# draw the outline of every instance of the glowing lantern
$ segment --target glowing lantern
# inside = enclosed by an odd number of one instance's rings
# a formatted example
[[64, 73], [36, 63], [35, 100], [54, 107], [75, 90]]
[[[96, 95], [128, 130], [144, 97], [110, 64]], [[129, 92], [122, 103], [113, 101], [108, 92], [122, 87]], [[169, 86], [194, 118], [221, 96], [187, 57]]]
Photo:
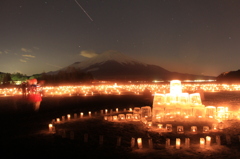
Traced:
[[132, 114], [126, 114], [126, 120], [132, 120], [133, 116]]
[[204, 148], [205, 146], [205, 139], [204, 138], [200, 138], [200, 148]]
[[225, 107], [217, 107], [217, 117], [221, 119], [225, 118], [225, 115], [226, 111]]
[[132, 112], [132, 108], [129, 108], [129, 112]]
[[153, 103], [153, 108], [158, 108], [160, 105], [160, 107], [164, 105], [166, 103], [165, 98], [166, 98], [164, 94], [157, 94], [157, 92], [154, 96]]
[[177, 126], [177, 133], [182, 134], [184, 133], [184, 129], [183, 126]]
[[56, 120], [58, 124], [60, 122], [60, 118], [58, 118]]
[[89, 116], [90, 118], [91, 116], [91, 111], [88, 112]]
[[177, 102], [178, 104], [178, 101], [177, 94], [173, 94], [169, 93], [167, 95], [166, 93], [165, 100], [165, 101], [167, 105], [171, 105], [174, 104], [174, 106]]
[[83, 114], [84, 115], [82, 111], [80, 114], [80, 118], [83, 118]]
[[212, 124], [212, 131], [217, 131], [217, 124]]
[[196, 105], [202, 105], [201, 98], [199, 93], [192, 93], [194, 94], [190, 94], [190, 102], [193, 106]]
[[53, 124], [49, 124], [49, 132], [53, 132], [54, 129]]
[[180, 138], [176, 138], [176, 149], [180, 149], [180, 144], [181, 142]]
[[119, 114], [118, 117], [119, 120], [125, 120], [125, 114]]
[[197, 126], [191, 126], [191, 132], [193, 133], [197, 133]]
[[152, 117], [151, 116], [151, 107], [149, 106], [143, 106], [145, 107], [141, 107], [141, 111], [139, 112], [141, 112], [141, 116], [144, 118]]
[[210, 147], [211, 141], [211, 137], [210, 136], [206, 136], [206, 146], [209, 147]]
[[206, 109], [206, 114], [205, 114], [207, 118], [215, 118], [216, 114], [216, 107], [214, 106], [206, 106], [205, 111]]
[[203, 106], [194, 106], [193, 109], [193, 116], [197, 118], [201, 118], [205, 116], [205, 107]]
[[112, 116], [112, 120], [115, 121], [119, 120], [117, 119], [119, 118], [115, 115], [116, 116]]
[[67, 114], [67, 119], [70, 120], [71, 116], [70, 114]]
[[172, 132], [172, 124], [166, 124], [166, 131], [168, 132]]
[[203, 126], [203, 133], [208, 133], [209, 131], [209, 126]]
[[148, 123], [148, 127], [151, 127], [152, 126], [152, 122], [146, 122]]
[[182, 93], [178, 95], [178, 100], [181, 105], [188, 105], [189, 103], [189, 94], [187, 93]]
[[182, 90], [181, 81], [177, 80], [174, 80], [170, 81], [170, 93], [178, 94], [182, 93]]
[[137, 142], [139, 150], [140, 149], [142, 149], [142, 138], [137, 138]]
[[141, 108], [139, 107], [134, 107], [133, 112], [133, 114], [141, 114]]
[[163, 128], [163, 124], [158, 124], [158, 128], [161, 129]]
[[140, 114], [133, 114], [133, 121], [140, 121], [141, 117], [140, 118]]

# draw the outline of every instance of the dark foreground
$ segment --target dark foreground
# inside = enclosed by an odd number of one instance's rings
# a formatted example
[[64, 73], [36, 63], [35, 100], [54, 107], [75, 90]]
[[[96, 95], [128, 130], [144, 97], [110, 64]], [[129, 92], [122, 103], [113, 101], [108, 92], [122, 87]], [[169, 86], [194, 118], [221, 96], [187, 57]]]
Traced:
[[[128, 143], [122, 143], [127, 146], [116, 147], [113, 143], [114, 146], [108, 146], [83, 142], [82, 135], [78, 139], [72, 140], [68, 138], [63, 138], [59, 135], [48, 133], [48, 125], [52, 119], [55, 119], [67, 114], [92, 111], [99, 111], [102, 109], [113, 109], [118, 108], [120, 109], [138, 107], [149, 105], [150, 107], [152, 104], [152, 99], [149, 100], [142, 96], [96, 96], [94, 97], [44, 97], [39, 112], [33, 112], [33, 109], [23, 100], [19, 97], [4, 97], [0, 98], [0, 117], [1, 123], [0, 142], [1, 146], [0, 151], [0, 158], [26, 157], [28, 158], [32, 157], [57, 158], [111, 158], [194, 158], [240, 158], [240, 154], [238, 151], [240, 148], [239, 142], [234, 142], [234, 144], [229, 146], [222, 146], [214, 147], [210, 150], [199, 150], [198, 146], [193, 147], [194, 151], [182, 149], [177, 151], [173, 148], [167, 149], [160, 147], [154, 150], [145, 149], [141, 150], [130, 148]], [[206, 94], [206, 103], [210, 105], [225, 103], [229, 103], [232, 107], [236, 105], [239, 106], [240, 101], [239, 97], [239, 92], [227, 96], [221, 93], [211, 94]], [[94, 134], [101, 134], [101, 132], [105, 130], [112, 135], [110, 131], [107, 131], [105, 127], [101, 127], [101, 123], [94, 123], [90, 121], [90, 124], [82, 127], [83, 131], [87, 129]], [[141, 135], [147, 135], [142, 130], [130, 127], [131, 131], [123, 131], [123, 128], [118, 130], [115, 126], [114, 130], [116, 134], [120, 136], [123, 135], [128, 137], [135, 136], [132, 132], [136, 132]], [[222, 100], [223, 95], [227, 100]], [[83, 134], [85, 132], [79, 132]]]
[[98, 111], [98, 112], [102, 109], [113, 109], [117, 108], [122, 109], [138, 106], [151, 105], [151, 101], [147, 100], [141, 96], [107, 96], [81, 97], [44, 97], [39, 112], [34, 112], [32, 107], [24, 100], [19, 97], [4, 97], [0, 98], [0, 117], [1, 123], [0, 142], [1, 146], [0, 153], [0, 158], [22, 157], [48, 157], [46, 158], [55, 157], [81, 157], [86, 156], [83, 158], [97, 158], [102, 155], [113, 155], [118, 158], [118, 154], [122, 154], [120, 149], [113, 152], [107, 152], [97, 148], [85, 145], [65, 139], [60, 138], [55, 135], [48, 133], [48, 124], [55, 118], [68, 114], [79, 113], [79, 112]]

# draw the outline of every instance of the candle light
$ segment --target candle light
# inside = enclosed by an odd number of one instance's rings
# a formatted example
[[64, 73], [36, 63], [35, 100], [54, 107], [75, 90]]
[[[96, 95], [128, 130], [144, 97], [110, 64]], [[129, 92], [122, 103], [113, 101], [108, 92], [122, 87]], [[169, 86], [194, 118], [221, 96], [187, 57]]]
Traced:
[[72, 115], [68, 114], [67, 115], [68, 120], [70, 120], [71, 116]]
[[117, 121], [117, 116], [112, 116], [113, 121]]
[[180, 149], [180, 144], [181, 142], [180, 138], [176, 138], [176, 149]]
[[205, 146], [205, 139], [204, 138], [200, 138], [200, 148], [204, 148]]
[[53, 132], [54, 128], [53, 124], [49, 124], [49, 132]]
[[89, 113], [89, 117], [91, 117], [91, 111], [89, 111], [88, 115]]
[[158, 128], [161, 129], [163, 128], [163, 124], [158, 124]]
[[58, 124], [60, 122], [60, 118], [58, 118], [56, 120]]
[[83, 118], [83, 112], [80, 113], [80, 118]]
[[210, 147], [211, 141], [211, 137], [210, 136], [206, 136], [206, 146], [209, 147]]
[[151, 127], [152, 126], [152, 122], [148, 122], [148, 127]]
[[137, 140], [138, 148], [141, 149], [142, 149], [142, 138], [138, 138]]
[[196, 133], [197, 131], [197, 127], [195, 126], [193, 126], [191, 127], [192, 133]]

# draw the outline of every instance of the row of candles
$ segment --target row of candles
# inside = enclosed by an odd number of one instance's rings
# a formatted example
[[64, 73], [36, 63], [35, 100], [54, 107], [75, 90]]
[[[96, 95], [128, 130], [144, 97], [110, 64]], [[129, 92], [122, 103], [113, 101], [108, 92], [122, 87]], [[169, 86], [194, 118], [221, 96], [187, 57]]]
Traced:
[[212, 106], [192, 107], [187, 107], [181, 106], [183, 107], [177, 107], [169, 106], [163, 107], [156, 105], [154, 105], [153, 112], [154, 119], [159, 120], [162, 118], [166, 119], [168, 118], [172, 118], [181, 117], [188, 118], [192, 117], [197, 118], [216, 119], [220, 121], [223, 120], [233, 119], [237, 119], [240, 118], [240, 108], [239, 111], [230, 111], [229, 112], [228, 107], [221, 106], [215, 107], [217, 106]]
[[[63, 95], [71, 96], [74, 95], [80, 95], [111, 94], [115, 94], [117, 95], [127, 93], [138, 94], [142, 94], [146, 88], [153, 94], [157, 93], [164, 93], [169, 92], [170, 86], [169, 88], [169, 84], [142, 84], [138, 85], [128, 84], [123, 85], [125, 84], [119, 85], [116, 84], [112, 85], [90, 85], [84, 86], [86, 85], [78, 86], [53, 86], [55, 87], [44, 86], [43, 88], [46, 96]], [[240, 89], [240, 85], [236, 85], [216, 84], [182, 84], [182, 88], [183, 92], [194, 92], [196, 88], [200, 86], [202, 90], [211, 92], [216, 91], [239, 91]], [[5, 95], [21, 95], [22, 91], [22, 90], [16, 87], [14, 88], [4, 88], [0, 89], [0, 94]]]
[[[119, 111], [117, 107], [115, 113], [116, 114], [112, 114], [113, 111], [111, 109], [109, 114], [108, 109], [105, 109], [105, 111], [104, 120], [109, 121], [115, 122], [122, 121], [141, 121], [145, 124], [150, 128], [154, 125], [153, 124], [151, 121], [147, 121], [146, 118], [148, 117], [141, 118], [141, 115], [137, 113], [128, 113], [124, 114], [122, 113], [118, 113]], [[54, 128], [53, 124], [56, 124], [61, 122], [70, 121], [72, 118], [71, 114], [67, 114], [67, 116], [63, 116], [62, 115], [62, 119], [59, 118], [53, 119], [52, 123], [49, 124], [49, 131], [52, 131]], [[157, 126], [158, 129], [163, 132], [172, 132], [172, 124], [166, 124], [165, 128], [163, 125], [163, 124], [158, 123]], [[214, 131], [222, 130], [224, 127], [223, 123], [220, 123], [216, 124], [212, 124], [212, 128], [211, 131]], [[182, 126], [177, 126], [177, 132], [180, 133], [184, 133], [184, 127]], [[210, 130], [209, 126], [203, 126], [203, 133], [207, 133], [210, 132]], [[191, 132], [193, 133], [197, 133], [198, 131], [197, 126], [191, 126]], [[73, 118], [76, 119], [78, 118], [78, 114], [76, 113], [74, 113]], [[92, 117], [92, 113], [90, 110], [88, 113], [88, 117]], [[81, 112], [79, 117], [82, 118], [84, 117], [84, 113], [82, 112]], [[135, 112], [135, 107], [133, 111], [131, 107], [128, 111], [129, 112]], [[104, 115], [103, 110], [101, 110], [101, 115]], [[95, 112], [95, 115], [97, 115], [97, 112]], [[125, 112], [128, 110], [124, 109]], [[136, 107], [137, 109], [139, 108], [137, 107]]]
[[[67, 116], [62, 116], [61, 120], [60, 118], [53, 119], [52, 123], [60, 123], [62, 120], [62, 122], [71, 120], [72, 119], [82, 118], [85, 117], [92, 117], [92, 115], [99, 115], [98, 114], [97, 112], [93, 112], [95, 113], [93, 114], [92, 111], [88, 111], [87, 116], [85, 112], [85, 115], [84, 112], [80, 112], [79, 115], [76, 113], [73, 114], [73, 116], [70, 114], [65, 115]], [[117, 108], [116, 107], [115, 112], [113, 109], [107, 110], [109, 109], [101, 110], [100, 111], [100, 115], [108, 115], [110, 114], [122, 112], [122, 111], [121, 111]], [[125, 108], [124, 107], [123, 112], [133, 112], [133, 110], [134, 109], [130, 108], [128, 110]]]
[[[205, 138], [200, 138], [200, 148], [209, 148], [211, 145], [211, 138], [210, 136], [206, 136], [206, 140]], [[131, 148], [134, 148], [135, 146], [136, 141], [137, 143], [137, 147], [142, 150], [143, 146], [142, 138], [138, 138], [136, 139], [132, 137], [131, 140]], [[176, 149], [180, 149], [181, 145], [181, 140], [180, 138], [176, 138], [176, 143], [175, 141], [176, 147]], [[190, 148], [190, 138], [185, 138], [185, 146], [186, 148]], [[149, 141], [148, 142], [149, 148], [153, 149], [153, 142], [151, 138], [147, 140]], [[217, 145], [221, 145], [221, 140], [219, 135], [216, 136], [216, 141]], [[49, 131], [51, 132], [55, 132], [55, 127], [51, 124], [49, 124]], [[170, 147], [170, 138], [166, 138], [166, 147]], [[120, 146], [121, 144], [121, 137], [118, 137], [117, 142], [117, 146]], [[84, 134], [84, 142], [87, 142], [88, 140], [88, 134]], [[99, 142], [101, 144], [103, 144], [103, 137], [104, 136], [100, 135]], [[228, 144], [231, 143], [231, 139], [230, 136], [226, 136], [226, 137]], [[70, 138], [73, 139], [74, 139], [74, 132], [71, 132], [70, 134]], [[238, 135], [240, 141], [240, 134], [239, 136]]]

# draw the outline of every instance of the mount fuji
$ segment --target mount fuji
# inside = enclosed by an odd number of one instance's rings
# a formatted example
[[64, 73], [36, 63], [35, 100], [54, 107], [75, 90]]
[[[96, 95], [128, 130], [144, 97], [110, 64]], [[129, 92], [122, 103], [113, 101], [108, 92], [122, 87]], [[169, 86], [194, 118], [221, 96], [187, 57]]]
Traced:
[[148, 80], [146, 81], [153, 80], [167, 80], [178, 79], [182, 80], [187, 79], [209, 79], [209, 76], [205, 76], [186, 74], [179, 73], [175, 72], [171, 72], [159, 66], [155, 65], [147, 64], [143, 62], [136, 60], [121, 53], [116, 51], [107, 51], [94, 57], [84, 61], [80, 62], [76, 62], [66, 67], [56, 71], [52, 72], [48, 72], [47, 74], [56, 74], [61, 71], [69, 71], [71, 67], [80, 71], [87, 72], [91, 73], [96, 80]]

